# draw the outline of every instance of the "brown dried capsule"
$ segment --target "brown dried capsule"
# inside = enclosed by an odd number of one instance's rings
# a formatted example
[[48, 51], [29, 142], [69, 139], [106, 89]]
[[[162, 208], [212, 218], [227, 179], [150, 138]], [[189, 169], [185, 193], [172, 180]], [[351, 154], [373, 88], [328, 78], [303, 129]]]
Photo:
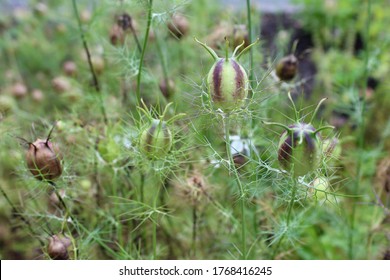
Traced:
[[180, 39], [188, 33], [189, 29], [189, 23], [187, 19], [187, 18], [180, 14], [176, 14], [172, 16], [172, 20], [168, 23], [168, 28], [173, 37]]
[[23, 83], [19, 82], [17, 82], [12, 86], [11, 91], [13, 96], [18, 99], [24, 98], [27, 94], [27, 88]]
[[56, 235], [54, 235], [49, 238], [49, 243], [47, 251], [51, 259], [58, 260], [68, 260], [69, 258], [68, 248], [71, 244], [71, 240], [68, 237]]
[[64, 62], [63, 66], [63, 70], [66, 75], [69, 76], [73, 76], [75, 75], [77, 71], [77, 67], [76, 63], [70, 60], [65, 62]]
[[40, 102], [44, 99], [44, 96], [42, 91], [38, 89], [34, 89], [31, 94], [32, 94], [32, 99], [37, 102], [39, 103]]
[[159, 87], [161, 92], [166, 99], [169, 99], [174, 95], [175, 91], [175, 84], [173, 80], [171, 79], [165, 80], [167, 79], [162, 79], [159, 84]]
[[56, 179], [62, 174], [61, 157], [58, 147], [54, 144], [48, 139], [44, 140], [38, 139], [33, 143], [29, 143], [29, 148], [26, 154], [27, 165], [31, 173], [39, 180], [46, 180], [50, 181]]
[[125, 34], [122, 28], [118, 24], [114, 24], [111, 29], [109, 33], [109, 35], [110, 41], [112, 45], [123, 45], [125, 41]]
[[277, 63], [276, 68], [276, 74], [278, 78], [282, 81], [291, 81], [296, 75], [298, 68], [298, 59], [292, 54], [285, 57], [284, 57]]
[[61, 93], [69, 91], [71, 89], [71, 85], [69, 81], [66, 77], [59, 76], [59, 77], [54, 78], [52, 81], [52, 85], [56, 92]]

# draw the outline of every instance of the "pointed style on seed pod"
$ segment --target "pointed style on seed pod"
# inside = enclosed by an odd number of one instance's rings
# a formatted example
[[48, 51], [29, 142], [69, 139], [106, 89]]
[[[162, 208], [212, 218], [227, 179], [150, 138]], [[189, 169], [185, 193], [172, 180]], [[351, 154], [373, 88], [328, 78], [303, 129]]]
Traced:
[[49, 242], [47, 250], [48, 254], [52, 260], [69, 260], [69, 257], [68, 248], [71, 244], [71, 241], [69, 237], [57, 235], [54, 235], [49, 238]]
[[298, 69], [298, 59], [293, 54], [287, 55], [289, 56], [284, 57], [277, 63], [275, 71], [277, 76], [281, 81], [285, 81], [287, 82], [292, 80], [296, 76]]
[[187, 18], [180, 14], [174, 14], [172, 17], [171, 21], [168, 24], [168, 28], [172, 36], [178, 39], [180, 39], [186, 35], [188, 34], [189, 28], [189, 23], [187, 19]]
[[327, 129], [333, 129], [334, 127], [330, 126], [326, 126], [316, 129], [311, 125], [311, 123], [319, 108], [326, 98], [320, 101], [315, 110], [309, 123], [306, 123], [299, 121], [299, 117], [290, 93], [288, 95], [296, 114], [296, 119], [297, 123], [287, 126], [277, 123], [273, 123], [263, 122], [266, 124], [276, 125], [284, 128], [286, 130], [281, 134], [278, 149], [278, 160], [281, 166], [286, 170], [291, 172], [293, 176], [302, 176], [318, 168], [321, 162], [323, 154], [322, 149], [322, 139], [320, 133], [320, 131]]
[[173, 141], [171, 132], [164, 121], [155, 119], [153, 119], [151, 125], [141, 133], [140, 142], [140, 150], [150, 158], [161, 158], [167, 155], [170, 150], [172, 146], [172, 141]]
[[236, 48], [230, 58], [228, 56], [229, 43], [226, 39], [226, 54], [225, 58], [218, 57], [214, 50], [209, 47], [205, 44], [195, 39], [197, 43], [203, 46], [213, 58], [215, 62], [208, 74], [207, 83], [210, 99], [216, 107], [228, 112], [241, 107], [248, 94], [249, 82], [247, 74], [245, 70], [238, 62], [239, 58], [254, 45], [259, 41], [258, 39], [253, 43], [244, 49], [236, 56], [239, 49], [243, 46], [245, 42], [238, 46]]
[[44, 180], [51, 181], [59, 177], [62, 173], [61, 159], [62, 157], [57, 145], [49, 141], [52, 130], [46, 140], [38, 139], [33, 143], [29, 143], [29, 147], [26, 154], [26, 158], [27, 166], [31, 173], [39, 180]]

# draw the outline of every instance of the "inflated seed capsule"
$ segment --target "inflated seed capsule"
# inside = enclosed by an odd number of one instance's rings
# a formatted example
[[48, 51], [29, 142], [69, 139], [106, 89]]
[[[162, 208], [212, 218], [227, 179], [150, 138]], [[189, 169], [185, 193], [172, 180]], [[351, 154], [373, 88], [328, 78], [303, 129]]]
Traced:
[[173, 15], [171, 20], [168, 24], [168, 28], [172, 36], [178, 39], [180, 39], [188, 33], [190, 27], [187, 18], [180, 14], [177, 14]]
[[213, 102], [222, 109], [233, 109], [239, 107], [247, 96], [248, 92], [248, 77], [243, 67], [236, 61], [232, 58], [229, 59], [221, 58], [215, 62], [208, 74], [207, 83], [210, 95]]
[[170, 131], [165, 122], [161, 121], [162, 120], [153, 119], [151, 125], [146, 129], [142, 133], [140, 139], [140, 147], [141, 151], [145, 153], [149, 158], [159, 158], [163, 157], [168, 154], [172, 146], [172, 135]]
[[250, 45], [243, 50], [236, 57], [236, 53], [245, 43], [244, 41], [239, 47], [238, 45], [229, 59], [228, 54], [228, 41], [226, 48], [226, 58], [220, 58], [210, 47], [198, 41], [196, 41], [200, 44], [211, 54], [215, 61], [208, 74], [207, 83], [210, 99], [215, 106], [227, 112], [238, 108], [242, 106], [244, 99], [248, 96], [249, 83], [247, 74], [245, 70], [238, 62], [240, 56], [244, 53], [258, 41]]
[[295, 55], [292, 54], [285, 57], [284, 57], [277, 63], [276, 68], [276, 74], [278, 78], [282, 81], [291, 81], [296, 76], [298, 69], [298, 60], [295, 56]]
[[311, 124], [302, 123], [298, 123], [288, 126], [289, 130], [282, 133], [279, 144], [278, 153], [278, 160], [283, 168], [288, 171], [292, 171], [294, 176], [302, 176], [319, 167], [322, 153], [321, 150], [321, 142], [319, 133], [316, 130]]
[[59, 177], [62, 173], [61, 159], [61, 155], [59, 150], [57, 146], [47, 139], [47, 140], [38, 139], [33, 143], [29, 143], [29, 148], [26, 154], [26, 160], [28, 168], [33, 175], [39, 180], [46, 180], [50, 181], [55, 179]]
[[54, 235], [49, 238], [49, 244], [47, 250], [48, 254], [52, 260], [67, 260], [69, 259], [68, 248], [71, 244], [71, 240], [67, 237], [58, 235]]

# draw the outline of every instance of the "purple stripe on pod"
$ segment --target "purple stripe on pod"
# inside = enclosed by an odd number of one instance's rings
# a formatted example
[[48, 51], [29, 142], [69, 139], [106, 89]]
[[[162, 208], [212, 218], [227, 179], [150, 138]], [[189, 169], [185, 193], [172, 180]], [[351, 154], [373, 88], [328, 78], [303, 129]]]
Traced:
[[153, 145], [152, 140], [153, 142], [154, 133], [156, 129], [157, 126], [154, 122], [148, 131], [146, 141], [146, 147], [145, 147], [148, 152], [150, 152]]
[[212, 98], [214, 101], [222, 101], [224, 100], [221, 87], [222, 81], [221, 82], [222, 76], [223, 67], [225, 60], [226, 59], [220, 59], [216, 64], [214, 69], [213, 72], [213, 78], [214, 96], [213, 95]]
[[233, 94], [233, 98], [236, 99], [240, 99], [243, 97], [243, 93], [245, 89], [245, 81], [242, 68], [240, 66], [235, 60], [231, 59], [231, 63], [235, 71], [235, 90]]

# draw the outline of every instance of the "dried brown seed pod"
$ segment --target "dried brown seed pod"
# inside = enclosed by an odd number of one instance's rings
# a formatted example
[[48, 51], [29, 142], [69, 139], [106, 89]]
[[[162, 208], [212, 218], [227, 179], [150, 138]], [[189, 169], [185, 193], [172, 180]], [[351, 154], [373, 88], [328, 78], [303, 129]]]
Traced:
[[39, 180], [46, 180], [50, 181], [55, 179], [59, 177], [62, 173], [61, 159], [62, 157], [59, 150], [57, 146], [51, 142], [48, 137], [46, 140], [38, 139], [33, 143], [29, 143], [29, 148], [26, 154], [26, 160], [28, 168], [33, 175]]
[[207, 198], [207, 194], [209, 189], [209, 185], [207, 182], [205, 177], [198, 171], [194, 171], [187, 179], [182, 182], [178, 182], [174, 184], [177, 194], [193, 206], [197, 205], [205, 198]]
[[68, 260], [69, 258], [68, 248], [71, 244], [71, 241], [69, 237], [57, 235], [54, 235], [49, 238], [49, 242], [47, 250], [48, 254], [49, 255], [51, 259], [58, 260]]
[[27, 88], [24, 83], [18, 82], [12, 86], [11, 91], [12, 94], [15, 98], [20, 99], [24, 98], [27, 94]]
[[43, 92], [42, 91], [38, 89], [34, 89], [31, 94], [32, 94], [32, 99], [37, 102], [41, 102], [44, 98]]
[[52, 85], [55, 91], [59, 93], [63, 93], [68, 91], [71, 89], [71, 85], [69, 81], [66, 77], [59, 76], [59, 77], [54, 78], [52, 81]]
[[174, 95], [175, 91], [175, 84], [173, 80], [172, 79], [168, 79], [168, 82], [166, 79], [162, 79], [159, 84], [160, 91], [162, 92], [163, 96], [167, 99], [169, 99]]
[[125, 41], [125, 34], [122, 28], [118, 24], [114, 24], [110, 30], [109, 35], [110, 41], [112, 45], [123, 45]]
[[171, 21], [168, 24], [168, 28], [173, 37], [180, 39], [184, 36], [188, 34], [189, 28], [189, 23], [187, 19], [187, 18], [180, 14], [174, 14], [172, 17]]
[[291, 81], [296, 76], [298, 69], [298, 60], [295, 56], [295, 55], [292, 54], [285, 57], [284, 57], [277, 63], [276, 68], [276, 74], [278, 78], [282, 81]]
[[63, 65], [63, 69], [64, 73], [68, 76], [74, 76], [76, 74], [77, 70], [77, 66], [75, 62], [70, 60], [66, 61], [65, 61]]

